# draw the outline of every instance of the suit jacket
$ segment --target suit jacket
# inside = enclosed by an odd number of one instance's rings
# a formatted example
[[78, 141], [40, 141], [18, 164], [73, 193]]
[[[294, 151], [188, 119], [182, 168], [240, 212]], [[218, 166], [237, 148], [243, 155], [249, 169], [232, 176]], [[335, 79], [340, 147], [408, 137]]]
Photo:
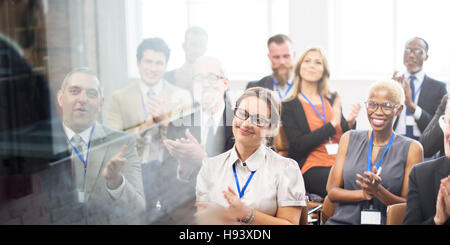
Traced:
[[[136, 132], [137, 128], [143, 123], [145, 122], [145, 111], [144, 111], [142, 94], [140, 88], [139, 82], [136, 82], [129, 86], [114, 92], [109, 105], [107, 117], [105, 123], [110, 128], [134, 134], [136, 138], [137, 148], [139, 156], [142, 157], [144, 149], [146, 145], [145, 141]], [[160, 97], [164, 99], [165, 104], [168, 111], [168, 120], [172, 120], [177, 118], [184, 114], [188, 114], [192, 107], [192, 101], [190, 93], [186, 90], [177, 87], [164, 80], [163, 81], [163, 88]], [[153, 127], [160, 127], [158, 138], [165, 138], [166, 129], [162, 129], [159, 124]]]
[[266, 88], [270, 90], [273, 90], [273, 80], [272, 82], [273, 77], [274, 76], [271, 75], [267, 76], [258, 81], [251, 81], [247, 84], [246, 89], [248, 89], [254, 87], [261, 87]]
[[448, 95], [443, 95], [441, 102], [428, 126], [426, 127], [419, 140], [423, 147], [424, 153], [424, 157], [431, 157], [438, 152], [440, 152], [440, 156], [445, 156], [443, 139], [444, 135], [442, 130], [439, 125], [439, 118], [445, 114], [445, 110], [447, 103]]
[[[137, 155], [134, 138], [122, 132], [112, 130], [97, 123], [92, 134], [89, 154], [86, 172], [84, 179], [84, 188], [87, 211], [86, 223], [91, 224], [131, 224], [136, 222], [145, 210], [145, 202], [143, 192], [143, 187], [141, 173], [141, 164]], [[124, 166], [121, 173], [125, 179], [125, 184], [123, 190], [118, 198], [114, 199], [107, 190], [105, 178], [102, 176], [102, 172], [109, 160], [118, 153], [120, 152], [123, 145], [127, 145], [128, 148], [125, 155], [127, 162]], [[72, 173], [76, 173], [78, 168], [85, 168], [79, 159], [73, 159], [79, 156], [73, 155], [72, 160]]]
[[[410, 172], [408, 188], [406, 213], [405, 214], [404, 224], [410, 225], [419, 224], [430, 225], [434, 224], [434, 218], [436, 211], [436, 205], [437, 197], [440, 187], [440, 180], [446, 177], [450, 174], [450, 158], [442, 157], [434, 160], [421, 163], [414, 166]], [[450, 225], [450, 219], [446, 221], [446, 225]]]
[[[425, 129], [428, 125], [433, 117], [435, 112], [441, 101], [441, 99], [447, 92], [446, 88], [446, 84], [442, 82], [431, 78], [426, 75], [424, 77], [422, 88], [419, 97], [417, 105], [422, 108], [422, 114], [419, 120], [415, 120], [418, 127], [421, 133], [423, 133]], [[394, 124], [394, 130], [396, 129], [398, 122], [398, 117]]]
[[[302, 167], [304, 162], [310, 153], [312, 151], [330, 137], [337, 133], [331, 123], [326, 124], [317, 130], [311, 132], [302, 104], [296, 97], [295, 99], [283, 102], [282, 103], [282, 111], [281, 118], [284, 131], [288, 139], [290, 144], [288, 157], [296, 160], [299, 164], [300, 168]], [[343, 133], [349, 130], [348, 123], [341, 113], [341, 126]], [[334, 93], [330, 98], [326, 98], [332, 106], [336, 97], [337, 93]]]

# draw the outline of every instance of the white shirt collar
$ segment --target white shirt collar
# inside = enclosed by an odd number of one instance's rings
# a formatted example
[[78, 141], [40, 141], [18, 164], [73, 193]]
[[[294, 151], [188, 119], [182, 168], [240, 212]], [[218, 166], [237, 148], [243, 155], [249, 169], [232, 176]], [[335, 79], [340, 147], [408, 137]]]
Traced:
[[[415, 78], [416, 76], [415, 84], [420, 83], [424, 80], [425, 73], [422, 68], [422, 70], [414, 74]], [[410, 75], [411, 76], [413, 75], [411, 74], [410, 73], [406, 71], [405, 74], [406, 77], [409, 82]]]
[[[90, 136], [92, 128], [95, 125], [92, 125], [92, 126], [86, 129], [77, 135], [81, 135], [80, 136], [84, 142], [84, 143], [88, 143], [89, 141]], [[68, 127], [63, 123], [63, 127], [65, 132], [68, 139], [71, 140], [74, 135], [76, 134], [73, 130]], [[96, 124], [96, 122], [93, 123]]]
[[142, 94], [143, 98], [147, 98], [147, 92], [148, 92], [150, 88], [152, 88], [155, 94], [159, 96], [161, 94], [163, 87], [163, 81], [162, 79], [157, 82], [157, 83], [152, 86], [151, 86], [147, 84], [141, 80], [140, 79], [139, 84]]
[[[216, 128], [219, 126], [224, 126], [222, 121], [221, 123], [221, 121], [225, 107], [225, 103], [223, 103], [219, 110], [212, 115], [214, 122], [214, 128]], [[207, 125], [208, 120], [211, 115], [207, 113], [203, 112], [203, 109], [201, 112], [202, 121], [202, 125]]]
[[[247, 166], [250, 171], [256, 171], [263, 162], [264, 162], [266, 154], [266, 148], [262, 143], [259, 148], [248, 158], [245, 162]], [[237, 162], [239, 164], [243, 166], [242, 162], [239, 158], [235, 146], [232, 147], [229, 158], [228, 163], [230, 167], [231, 168], [233, 164]]]

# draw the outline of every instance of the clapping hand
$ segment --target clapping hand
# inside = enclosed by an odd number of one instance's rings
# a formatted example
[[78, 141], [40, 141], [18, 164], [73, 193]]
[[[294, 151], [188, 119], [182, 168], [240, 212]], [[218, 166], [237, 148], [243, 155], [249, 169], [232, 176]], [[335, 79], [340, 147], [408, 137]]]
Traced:
[[121, 173], [123, 167], [126, 163], [126, 152], [128, 148], [127, 145], [123, 145], [120, 152], [114, 156], [107, 162], [105, 167], [102, 172], [102, 176], [106, 179], [106, 181], [108, 188], [113, 190], [117, 188], [122, 184], [123, 180]]
[[360, 180], [356, 180], [357, 185], [362, 189], [364, 198], [367, 200], [371, 200], [379, 190], [379, 184], [380, 186], [382, 180], [378, 174], [377, 176], [377, 171], [376, 167], [372, 167], [372, 172], [364, 172], [364, 177], [359, 174], [356, 174], [356, 177]]
[[435, 224], [440, 225], [444, 224], [448, 219], [450, 216], [450, 174], [449, 176], [441, 180], [440, 188], [438, 194], [436, 204], [436, 213], [434, 219]]

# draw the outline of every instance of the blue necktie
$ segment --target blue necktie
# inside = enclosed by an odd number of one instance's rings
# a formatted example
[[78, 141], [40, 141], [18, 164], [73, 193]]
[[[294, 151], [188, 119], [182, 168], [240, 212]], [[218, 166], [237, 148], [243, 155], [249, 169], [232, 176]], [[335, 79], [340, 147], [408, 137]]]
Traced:
[[[414, 82], [416, 78], [415, 76], [410, 76], [410, 80], [409, 84], [411, 89], [412, 95], [413, 104], [415, 101], [415, 87]], [[413, 138], [413, 126], [411, 125], [406, 125], [406, 136], [410, 138]], [[408, 107], [406, 111], [407, 116], [409, 116], [413, 115], [413, 114]]]

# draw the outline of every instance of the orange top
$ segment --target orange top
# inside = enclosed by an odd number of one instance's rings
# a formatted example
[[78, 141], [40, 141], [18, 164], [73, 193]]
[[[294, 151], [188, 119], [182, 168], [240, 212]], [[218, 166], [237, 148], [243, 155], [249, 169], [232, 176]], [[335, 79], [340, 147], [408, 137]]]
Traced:
[[[301, 169], [302, 174], [306, 173], [310, 168], [317, 167], [331, 167], [335, 161], [336, 155], [329, 155], [326, 149], [325, 145], [329, 144], [329, 139], [325, 139], [322, 144], [318, 146], [309, 154], [304, 163]], [[323, 121], [316, 112], [311, 106], [304, 98], [299, 96], [300, 101], [303, 107], [311, 132], [317, 130], [325, 125]], [[325, 107], [326, 115], [326, 121], [327, 123], [331, 121], [333, 115], [333, 111], [331, 106], [328, 100], [324, 98]], [[339, 144], [339, 141], [342, 135], [342, 130], [339, 124], [336, 129], [336, 134], [331, 137], [331, 141], [334, 145], [334, 143]], [[317, 110], [323, 115], [322, 103], [318, 104], [314, 104]]]

